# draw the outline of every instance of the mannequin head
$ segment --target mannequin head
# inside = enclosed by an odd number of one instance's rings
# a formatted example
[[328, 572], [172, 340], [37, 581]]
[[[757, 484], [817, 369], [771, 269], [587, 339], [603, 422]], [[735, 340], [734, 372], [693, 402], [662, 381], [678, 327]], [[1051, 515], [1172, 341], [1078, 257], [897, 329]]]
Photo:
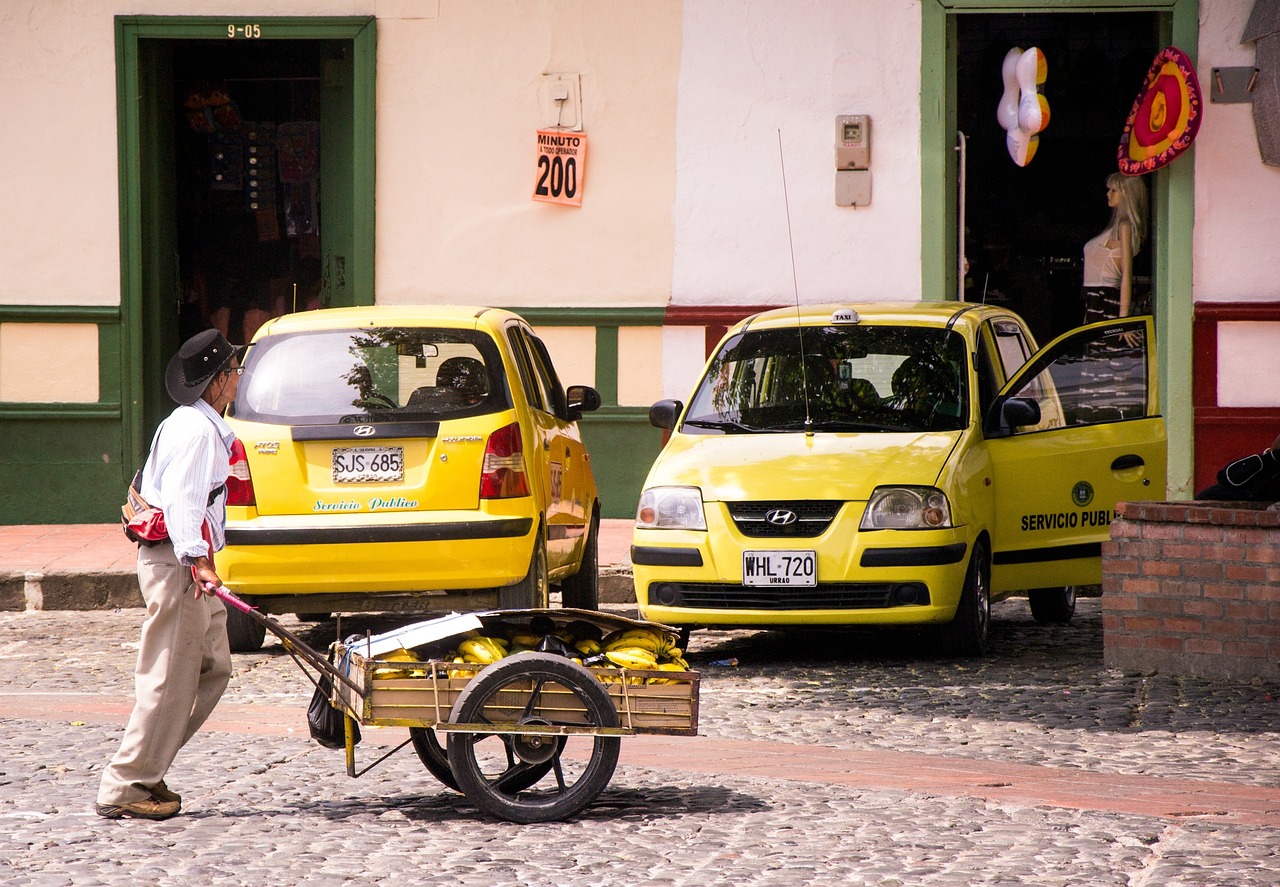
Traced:
[[1137, 252], [1145, 241], [1147, 233], [1148, 200], [1147, 185], [1141, 176], [1128, 176], [1117, 172], [1110, 174], [1106, 180], [1108, 205], [1113, 210], [1109, 228], [1114, 230], [1123, 222], [1128, 221], [1132, 235], [1133, 252]]

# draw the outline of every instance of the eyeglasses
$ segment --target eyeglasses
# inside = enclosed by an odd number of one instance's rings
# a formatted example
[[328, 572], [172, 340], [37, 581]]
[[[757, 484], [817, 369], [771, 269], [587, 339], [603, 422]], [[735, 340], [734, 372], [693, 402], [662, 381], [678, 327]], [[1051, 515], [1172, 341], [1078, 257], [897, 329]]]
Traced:
[[245, 367], [239, 366], [230, 368], [224, 371], [228, 374], [233, 374], [239, 376], [243, 374], [244, 368]]

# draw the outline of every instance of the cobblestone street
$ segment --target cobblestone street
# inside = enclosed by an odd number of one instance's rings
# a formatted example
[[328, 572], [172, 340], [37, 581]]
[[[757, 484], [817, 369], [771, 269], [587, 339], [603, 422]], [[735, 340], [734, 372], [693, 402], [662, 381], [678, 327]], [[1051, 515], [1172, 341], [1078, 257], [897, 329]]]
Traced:
[[[1280, 762], [1277, 751], [1280, 687], [1118, 673], [1103, 668], [1098, 600], [1083, 598], [1070, 628], [1038, 626], [1019, 600], [996, 606], [993, 653], [985, 660], [935, 660], [924, 638], [894, 633], [694, 633], [689, 657], [703, 674], [700, 736], [625, 738], [619, 771], [594, 805], [572, 822], [521, 826], [484, 819], [461, 797], [439, 786], [407, 749], [356, 780], [346, 777], [342, 753], [321, 748], [306, 737], [305, 710], [312, 686], [272, 638], [260, 653], [236, 656], [236, 674], [212, 722], [182, 751], [167, 781], [184, 795], [184, 815], [162, 823], [102, 820], [91, 809], [100, 770], [115, 748], [129, 708], [140, 610], [0, 613], [0, 697], [6, 729], [0, 743], [0, 882], [20, 884], [288, 884], [389, 883], [514, 884], [905, 884], [1271, 885], [1280, 881]], [[405, 738], [405, 730], [366, 728], [357, 763], [364, 767]], [[333, 636], [333, 622], [314, 625], [285, 621], [319, 648]], [[378, 619], [346, 618], [343, 634], [381, 627]]]

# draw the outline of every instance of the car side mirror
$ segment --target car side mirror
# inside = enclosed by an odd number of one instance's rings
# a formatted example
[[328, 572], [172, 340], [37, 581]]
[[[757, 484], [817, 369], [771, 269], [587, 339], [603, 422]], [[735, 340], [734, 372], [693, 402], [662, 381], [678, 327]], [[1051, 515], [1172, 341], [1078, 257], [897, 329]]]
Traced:
[[998, 423], [992, 431], [998, 436], [1006, 436], [1013, 433], [1014, 429], [1018, 427], [1039, 425], [1042, 417], [1039, 404], [1035, 399], [1019, 397], [1011, 397], [1000, 403]]
[[601, 399], [597, 390], [592, 387], [583, 385], [572, 385], [567, 390], [567, 400], [569, 417], [571, 421], [577, 421], [581, 419], [583, 413], [598, 410], [601, 404]]
[[684, 406], [679, 400], [661, 400], [652, 405], [649, 412], [649, 421], [652, 426], [670, 431], [674, 429]]

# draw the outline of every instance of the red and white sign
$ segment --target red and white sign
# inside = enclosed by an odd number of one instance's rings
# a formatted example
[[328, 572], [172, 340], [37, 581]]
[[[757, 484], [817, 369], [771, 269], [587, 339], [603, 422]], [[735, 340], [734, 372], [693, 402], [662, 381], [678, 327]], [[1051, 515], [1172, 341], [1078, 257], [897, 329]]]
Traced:
[[537, 154], [533, 200], [571, 206], [581, 206], [585, 173], [586, 137], [583, 133], [560, 130], [537, 130]]

